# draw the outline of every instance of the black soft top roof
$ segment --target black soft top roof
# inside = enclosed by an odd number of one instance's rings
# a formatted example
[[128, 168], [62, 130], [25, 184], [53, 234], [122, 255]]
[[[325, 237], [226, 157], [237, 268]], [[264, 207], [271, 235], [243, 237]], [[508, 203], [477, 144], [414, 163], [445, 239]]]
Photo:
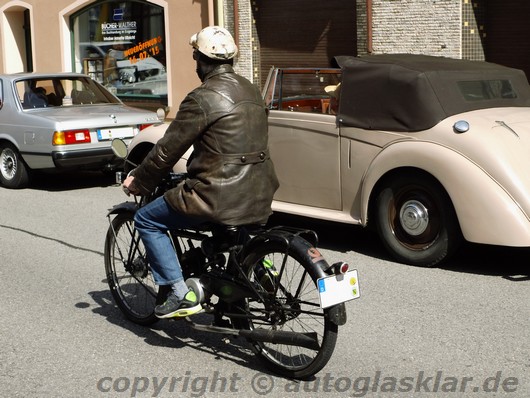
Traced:
[[[449, 116], [473, 110], [495, 107], [520, 106], [530, 106], [530, 87], [523, 71], [491, 63], [412, 54], [386, 54], [361, 57], [344, 56], [335, 57], [342, 70], [342, 78], [338, 119], [342, 125], [378, 130], [403, 131], [418, 131], [430, 128]], [[486, 96], [479, 100], [464, 97], [459, 85], [475, 81], [508, 81], [514, 90], [504, 97], [494, 96], [490, 99]]]

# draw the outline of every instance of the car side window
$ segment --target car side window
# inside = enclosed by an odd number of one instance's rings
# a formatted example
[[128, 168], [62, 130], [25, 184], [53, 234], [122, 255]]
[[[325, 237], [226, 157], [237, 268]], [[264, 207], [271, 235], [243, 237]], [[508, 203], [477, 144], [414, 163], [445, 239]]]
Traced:
[[271, 104], [271, 109], [296, 112], [334, 114], [336, 111], [336, 101], [334, 101], [335, 89], [340, 84], [340, 71], [303, 70], [291, 71], [284, 70], [279, 76], [275, 86], [274, 99]]
[[493, 79], [491, 80], [457, 81], [460, 92], [466, 101], [478, 101], [496, 99], [513, 99], [518, 98], [514, 88], [509, 80], [503, 79]]

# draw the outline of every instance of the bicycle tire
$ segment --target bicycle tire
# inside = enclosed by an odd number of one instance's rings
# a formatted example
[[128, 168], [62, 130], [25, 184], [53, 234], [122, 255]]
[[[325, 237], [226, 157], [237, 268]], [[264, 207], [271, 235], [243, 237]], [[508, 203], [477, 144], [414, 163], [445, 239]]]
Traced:
[[[151, 325], [158, 320], [154, 312], [157, 299], [158, 291], [145, 256], [145, 249], [134, 228], [134, 214], [129, 212], [119, 214], [112, 220], [106, 235], [104, 254], [107, 281], [114, 300], [118, 307], [128, 319], [137, 324], [144, 325]], [[130, 251], [134, 251], [132, 257]]]
[[[327, 315], [328, 310], [320, 308], [316, 279], [307, 270], [315, 265], [306, 261], [304, 255], [291, 246], [286, 254], [285, 246], [275, 241], [271, 240], [262, 243], [246, 256], [242, 263], [248, 277], [261, 292], [273, 292], [273, 286], [283, 286], [276, 289], [276, 302], [286, 304], [290, 307], [291, 311], [284, 311], [275, 321], [265, 322], [259, 322], [250, 319], [246, 320], [236, 319], [232, 321], [241, 328], [252, 329], [257, 327], [272, 330], [279, 330], [299, 332], [317, 332], [319, 346], [318, 350], [295, 346], [252, 341], [253, 348], [257, 356], [267, 368], [283, 376], [298, 379], [307, 379], [320, 371], [329, 361], [336, 345], [338, 326], [330, 321]], [[268, 312], [263, 303], [248, 297], [245, 301], [245, 310], [255, 315]], [[265, 262], [268, 266], [267, 273], [269, 277], [264, 279], [262, 271], [257, 271]], [[286, 255], [284, 270], [280, 269]]]

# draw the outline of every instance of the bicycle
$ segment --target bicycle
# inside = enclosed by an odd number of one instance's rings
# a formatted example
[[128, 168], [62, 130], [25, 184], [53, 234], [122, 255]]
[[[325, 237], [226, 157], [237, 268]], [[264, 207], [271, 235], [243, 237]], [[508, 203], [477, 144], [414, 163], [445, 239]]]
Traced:
[[[340, 262], [329, 265], [317, 248], [317, 236], [315, 231], [282, 227], [266, 228], [260, 225], [230, 226], [207, 224], [198, 229], [172, 230], [170, 234], [187, 283], [196, 293], [205, 313], [213, 317], [213, 324], [198, 324], [185, 317], [191, 327], [204, 331], [242, 337], [250, 342], [255, 353], [269, 369], [283, 376], [300, 379], [308, 378], [322, 369], [330, 359], [336, 344], [338, 327], [346, 323], [345, 302], [359, 297], [357, 271], [348, 269], [348, 263]], [[107, 279], [114, 301], [128, 319], [140, 325], [150, 325], [158, 320], [154, 313], [154, 307], [162, 302], [168, 294], [168, 287], [162, 285], [159, 290], [154, 282], [142, 243], [134, 227], [134, 215], [137, 209], [149, 202], [180, 182], [185, 176], [171, 173], [149, 197], [135, 197], [134, 202], [120, 203], [108, 212], [109, 228], [106, 235], [104, 256]], [[338, 291], [326, 290], [326, 284]]]

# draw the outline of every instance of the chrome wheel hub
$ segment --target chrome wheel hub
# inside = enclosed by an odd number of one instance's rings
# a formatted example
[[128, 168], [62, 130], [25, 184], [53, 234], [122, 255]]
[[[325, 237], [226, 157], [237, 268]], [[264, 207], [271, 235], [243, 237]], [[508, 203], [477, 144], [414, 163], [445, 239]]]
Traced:
[[411, 200], [404, 203], [400, 211], [400, 223], [404, 231], [410, 235], [416, 236], [420, 235], [425, 232], [429, 224], [429, 217], [428, 210], [422, 203], [415, 200]]
[[7, 179], [12, 179], [16, 172], [16, 166], [15, 155], [10, 149], [6, 149], [0, 153], [0, 173]]

